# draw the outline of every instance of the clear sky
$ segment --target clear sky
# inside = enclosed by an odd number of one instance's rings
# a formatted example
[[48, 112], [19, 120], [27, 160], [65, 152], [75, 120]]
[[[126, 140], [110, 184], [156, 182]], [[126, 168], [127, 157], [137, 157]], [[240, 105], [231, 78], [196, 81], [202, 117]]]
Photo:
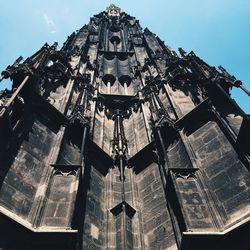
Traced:
[[[121, 1], [117, 0], [110, 1], [104, 0], [14, 0], [8, 1], [0, 0], [1, 5], [0, 20], [1, 39], [0, 40], [0, 71], [6, 68], [7, 65], [12, 63], [17, 57], [21, 55], [25, 58], [31, 55], [41, 47], [45, 42], [52, 43], [56, 41], [61, 45], [72, 32], [80, 28], [89, 21], [90, 17], [104, 10], [112, 3], [116, 4], [124, 11], [140, 20], [140, 23], [143, 28], [147, 27], [156, 34], [170, 46], [176, 50], [181, 47], [188, 52], [192, 50], [199, 56], [208, 63], [214, 66], [221, 65], [243, 82], [246, 87], [250, 90], [250, 0], [154, 0], [125, 0]], [[239, 89], [232, 90], [232, 96], [240, 105], [246, 113], [250, 113], [250, 98]], [[0, 85], [0, 89], [3, 89], [10, 84], [5, 80]]]

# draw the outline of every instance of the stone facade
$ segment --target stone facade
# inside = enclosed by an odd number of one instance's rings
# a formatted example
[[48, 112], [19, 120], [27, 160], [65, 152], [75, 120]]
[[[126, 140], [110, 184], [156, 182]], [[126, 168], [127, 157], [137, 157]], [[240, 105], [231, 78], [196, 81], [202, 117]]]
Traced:
[[56, 43], [52, 45], [45, 44], [39, 51], [24, 61], [20, 57], [1, 74], [0, 80], [10, 77], [13, 89], [0, 92], [0, 249], [7, 250], [58, 250], [108, 249], [213, 250], [246, 250], [250, 248], [248, 237], [250, 214], [250, 119], [230, 97], [229, 88], [238, 87], [250, 95], [248, 90], [222, 67], [216, 68], [207, 64], [193, 52], [187, 53], [180, 48], [179, 55], [151, 32], [140, 27], [139, 21], [125, 13], [118, 7], [112, 5], [103, 12], [91, 18], [89, 23], [70, 35], [59, 51]]

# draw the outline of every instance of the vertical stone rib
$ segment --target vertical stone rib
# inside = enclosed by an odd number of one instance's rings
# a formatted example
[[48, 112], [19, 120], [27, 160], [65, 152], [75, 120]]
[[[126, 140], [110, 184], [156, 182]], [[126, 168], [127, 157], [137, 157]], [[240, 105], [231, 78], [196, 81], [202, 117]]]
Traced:
[[125, 194], [125, 175], [124, 171], [127, 169], [125, 164], [126, 160], [127, 150], [127, 141], [125, 135], [123, 124], [123, 116], [118, 109], [114, 115], [115, 125], [114, 124], [113, 143], [113, 150], [115, 154], [116, 162], [119, 168], [120, 175], [121, 193], [120, 192], [121, 198], [121, 202], [113, 207], [110, 211], [113, 213], [116, 226], [116, 242], [117, 246], [124, 250], [133, 249], [133, 238], [132, 231], [133, 233], [132, 224], [132, 219], [136, 211], [133, 207], [128, 204], [127, 198]]

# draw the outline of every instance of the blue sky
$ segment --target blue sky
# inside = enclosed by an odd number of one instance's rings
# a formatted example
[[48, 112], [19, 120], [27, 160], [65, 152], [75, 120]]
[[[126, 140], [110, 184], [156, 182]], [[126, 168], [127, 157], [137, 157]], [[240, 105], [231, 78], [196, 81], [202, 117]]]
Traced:
[[[99, 13], [112, 3], [116, 4], [124, 11], [140, 20], [140, 23], [143, 28], [147, 27], [156, 34], [170, 46], [176, 50], [181, 47], [188, 52], [192, 50], [208, 63], [214, 66], [221, 65], [243, 82], [246, 87], [250, 90], [250, 0], [244, 0], [154, 0], [125, 0], [121, 1], [91, 0], [19, 0], [5, 1], [1, 0], [0, 25], [1, 32], [0, 47], [0, 71], [6, 68], [7, 65], [12, 63], [17, 57], [21, 55], [25, 58], [29, 56], [40, 48], [45, 42], [52, 43], [56, 41], [61, 45], [71, 33], [87, 23], [92, 15]], [[239, 89], [233, 89], [232, 95], [243, 109], [246, 113], [250, 113], [250, 98]], [[4, 88], [10, 84], [6, 80], [0, 83], [0, 89]]]

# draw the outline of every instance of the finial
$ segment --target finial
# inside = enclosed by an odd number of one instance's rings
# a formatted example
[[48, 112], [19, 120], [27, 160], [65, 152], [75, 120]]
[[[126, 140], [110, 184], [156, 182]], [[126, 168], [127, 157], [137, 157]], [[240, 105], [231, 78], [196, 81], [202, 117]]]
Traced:
[[109, 16], [119, 16], [121, 12], [121, 9], [114, 4], [111, 4], [110, 6], [106, 8], [106, 12], [107, 12]]

